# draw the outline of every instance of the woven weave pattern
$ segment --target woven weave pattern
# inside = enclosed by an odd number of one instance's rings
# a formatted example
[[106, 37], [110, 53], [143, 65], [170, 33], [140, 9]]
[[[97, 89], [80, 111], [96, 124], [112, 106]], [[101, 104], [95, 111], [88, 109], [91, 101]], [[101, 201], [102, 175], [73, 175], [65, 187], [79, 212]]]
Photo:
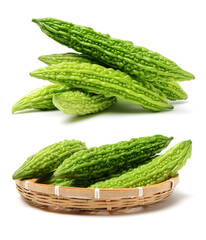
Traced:
[[61, 209], [69, 209], [92, 210], [117, 210], [125, 208], [129, 208], [146, 205], [154, 203], [161, 201], [165, 199], [172, 193], [174, 188], [177, 184], [179, 180], [178, 174], [171, 179], [161, 183], [150, 186], [140, 188], [122, 189], [95, 189], [81, 188], [61, 187], [42, 184], [34, 183], [35, 180], [29, 180], [25, 181], [17, 180], [16, 185], [17, 189], [26, 201], [37, 204], [41, 206], [55, 207]]

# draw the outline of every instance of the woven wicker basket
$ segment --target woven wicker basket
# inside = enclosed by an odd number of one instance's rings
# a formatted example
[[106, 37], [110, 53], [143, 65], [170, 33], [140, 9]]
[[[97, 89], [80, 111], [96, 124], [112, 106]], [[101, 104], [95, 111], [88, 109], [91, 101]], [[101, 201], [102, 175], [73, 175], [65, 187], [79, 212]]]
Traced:
[[34, 183], [35, 179], [29, 180], [16, 180], [16, 185], [17, 189], [26, 201], [35, 204], [40, 207], [50, 207], [62, 210], [76, 209], [81, 210], [90, 210], [95, 211], [106, 210], [110, 211], [113, 210], [117, 210], [125, 208], [133, 208], [139, 206], [146, 205], [158, 202], [163, 200], [167, 198], [173, 191], [174, 187], [178, 184], [179, 180], [178, 174], [168, 180], [161, 183], [149, 186], [136, 188], [114, 189], [95, 189], [83, 188], [63, 187], [48, 185], [44, 184]]

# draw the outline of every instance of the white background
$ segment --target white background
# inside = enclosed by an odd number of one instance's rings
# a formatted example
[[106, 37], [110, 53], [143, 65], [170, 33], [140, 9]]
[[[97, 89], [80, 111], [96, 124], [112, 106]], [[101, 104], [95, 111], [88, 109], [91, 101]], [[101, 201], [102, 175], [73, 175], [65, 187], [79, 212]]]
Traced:
[[[205, 220], [200, 218], [206, 213], [205, 194], [205, 175], [206, 169], [205, 148], [205, 101], [206, 75], [205, 64], [206, 48], [205, 25], [206, 21], [204, 0], [142, 1], [135, 0], [119, 1], [108, 0], [100, 1], [59, 1], [38, 0], [32, 1], [9, 1], [2, 1], [0, 8], [1, 28], [0, 48], [1, 74], [1, 91], [0, 95], [1, 111], [1, 198], [1, 211], [0, 216], [3, 223], [0, 233], [1, 238], [6, 233], [4, 239], [107, 239], [133, 239], [137, 238], [152, 239], [185, 239], [189, 237], [199, 239], [205, 239]], [[193, 153], [186, 165], [180, 172], [180, 182], [172, 195], [165, 201], [148, 207], [139, 209], [136, 214], [112, 216], [92, 216], [63, 214], [44, 211], [27, 205], [22, 199], [15, 188], [15, 183], [11, 177], [14, 171], [32, 154], [38, 151], [43, 147], [64, 139], [78, 139], [86, 142], [88, 147], [117, 142], [121, 140], [128, 140], [133, 137], [148, 136], [154, 134], [161, 134], [175, 137], [170, 147], [183, 140], [189, 139], [193, 140]], [[180, 67], [193, 73], [197, 78], [192, 81], [184, 82], [180, 85], [186, 90], [189, 96], [187, 101], [174, 103], [175, 109], [158, 113], [153, 113], [125, 103], [118, 103], [107, 111], [98, 114], [82, 117], [65, 115], [58, 111], [42, 112], [33, 111], [27, 113], [11, 115], [11, 109], [13, 104], [28, 92], [47, 83], [29, 76], [29, 72], [43, 66], [37, 59], [40, 55], [66, 52], [70, 50], [55, 42], [42, 33], [37, 25], [31, 22], [32, 18], [42, 17], [53, 17], [78, 24], [92, 27], [97, 31], [108, 33], [113, 37], [132, 41], [137, 45], [143, 46], [160, 53], [176, 62]]]

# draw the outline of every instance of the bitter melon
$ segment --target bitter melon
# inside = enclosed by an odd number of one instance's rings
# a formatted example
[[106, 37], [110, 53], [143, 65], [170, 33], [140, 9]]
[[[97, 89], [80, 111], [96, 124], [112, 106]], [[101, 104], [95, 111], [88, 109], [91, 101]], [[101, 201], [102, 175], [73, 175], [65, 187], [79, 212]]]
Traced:
[[84, 63], [95, 63], [97, 64], [98, 62], [94, 60], [89, 59], [88, 57], [82, 54], [76, 53], [61, 53], [63, 54], [59, 54], [43, 55], [38, 58], [38, 59], [48, 65], [56, 64], [64, 62], [69, 62]]
[[155, 88], [151, 83], [144, 81], [139, 81], [135, 80], [129, 75], [118, 70], [115, 70], [111, 68], [106, 68], [102, 66], [96, 64], [86, 63], [74, 63], [63, 62], [63, 63], [50, 65], [44, 68], [38, 69], [30, 73], [31, 76], [45, 80], [55, 83], [68, 85], [70, 87], [81, 89], [98, 94], [102, 94], [106, 97], [111, 97], [115, 96], [119, 100], [125, 101], [154, 111], [161, 111], [167, 108], [174, 108], [168, 102], [164, 94]]
[[12, 109], [12, 113], [16, 113], [15, 112], [24, 110], [29, 109], [36, 109], [45, 110], [56, 109], [55, 104], [54, 106], [53, 101], [52, 99], [54, 94], [57, 94], [70, 90], [70, 87], [64, 85], [50, 84], [51, 85], [44, 86], [36, 89], [30, 92], [14, 104]]
[[[96, 179], [88, 179], [82, 180], [66, 178], [57, 178], [53, 177], [53, 172], [52, 175], [49, 175], [43, 178], [36, 180], [36, 183], [38, 183], [50, 185], [62, 186], [71, 187], [84, 187], [84, 188], [88, 187], [92, 184], [97, 183], [95, 182], [100, 181], [99, 179], [95, 180]], [[109, 178], [106, 177], [102, 177], [101, 180], [102, 181], [103, 181]]]
[[[184, 100], [188, 98], [187, 94], [176, 81], [153, 81], [152, 83], [154, 87], [158, 89], [164, 93], [167, 99], [174, 101], [177, 100]], [[85, 55], [76, 53], [67, 53], [63, 54], [55, 54], [40, 56], [39, 59], [49, 65], [54, 64], [65, 62], [73, 62], [82, 63], [86, 62], [91, 63], [96, 63], [94, 60], [88, 59]], [[102, 64], [100, 63], [99, 63], [100, 65]]]
[[99, 112], [104, 110], [108, 108], [117, 101], [115, 97], [109, 97], [107, 98], [100, 94], [86, 93], [82, 91], [69, 91], [64, 93], [56, 95], [53, 98], [53, 102], [56, 107], [62, 112], [66, 114], [71, 114], [84, 115]]
[[192, 144], [191, 140], [187, 140], [177, 144], [163, 154], [154, 158], [150, 163], [144, 164], [133, 170], [118, 177], [107, 180], [102, 182], [98, 182], [90, 186], [90, 188], [130, 188], [146, 186], [154, 184], [159, 183], [168, 179], [174, 175], [185, 165], [186, 161], [190, 158], [191, 154]]
[[19, 179], [38, 178], [42, 177], [51, 172], [61, 164], [65, 159], [69, 157], [73, 154], [78, 151], [85, 150], [86, 148], [85, 143], [82, 142], [77, 140], [65, 140], [48, 146], [40, 150], [40, 151], [33, 155], [28, 158], [23, 164], [13, 175], [13, 179]]
[[146, 161], [151, 157], [158, 153], [163, 149], [170, 143], [173, 138], [169, 138], [161, 135], [153, 135], [155, 136], [148, 137], [134, 138], [129, 141], [122, 141], [115, 144], [109, 144], [98, 147], [91, 148], [78, 153], [76, 153], [62, 163], [54, 173], [54, 177], [59, 178], [67, 177], [77, 179], [97, 179], [103, 176], [109, 175], [120, 172], [125, 169], [129, 167], [134, 163], [141, 164]]
[[75, 180], [74, 179], [62, 178], [64, 179], [58, 178], [60, 179], [53, 178], [53, 172], [51, 172], [47, 174], [43, 177], [36, 180], [35, 182], [38, 183], [51, 185], [64, 186], [72, 187], [74, 184]]
[[[103, 176], [100, 178], [84, 179], [80, 179], [62, 178], [57, 178], [54, 176], [54, 172], [52, 172], [46, 175], [42, 178], [36, 180], [36, 183], [39, 183], [51, 185], [65, 186], [70, 187], [81, 187], [86, 188], [95, 183], [100, 181], [104, 181], [111, 178], [120, 176], [121, 175], [127, 172], [131, 171], [139, 165], [138, 163], [134, 162], [129, 166], [129, 165], [124, 167], [123, 169], [118, 169], [118, 171], [119, 172], [108, 175]], [[145, 162], [148, 162], [152, 160], [152, 158], [150, 158]]]
[[164, 93], [167, 99], [172, 100], [170, 101], [182, 100], [186, 100], [188, 97], [187, 93], [184, 91], [178, 83], [179, 82], [173, 81], [167, 81], [169, 82], [161, 81], [156, 81], [152, 83], [154, 87], [158, 89]]
[[162, 80], [165, 81], [173, 80], [180, 81], [194, 79], [194, 75], [180, 68], [177, 64], [165, 57], [155, 52], [153, 52], [143, 47], [136, 46], [131, 42], [112, 38], [107, 34], [103, 34], [96, 32], [91, 28], [77, 25], [56, 19], [52, 18], [44, 18], [40, 19], [33, 19], [32, 21], [38, 24], [42, 31], [48, 36], [57, 42], [84, 54], [111, 67], [121, 70], [140, 79], [150, 81]]

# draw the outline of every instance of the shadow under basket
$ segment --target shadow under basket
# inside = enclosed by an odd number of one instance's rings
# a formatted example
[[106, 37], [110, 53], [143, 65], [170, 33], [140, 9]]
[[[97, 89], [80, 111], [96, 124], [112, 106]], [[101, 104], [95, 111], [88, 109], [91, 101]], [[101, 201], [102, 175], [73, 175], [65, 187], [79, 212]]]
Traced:
[[132, 188], [112, 189], [97, 189], [69, 187], [65, 187], [57, 186], [35, 183], [35, 179], [27, 180], [16, 180], [16, 185], [17, 189], [22, 196], [26, 201], [39, 207], [49, 207], [61, 210], [82, 210], [97, 211], [106, 210], [110, 211], [128, 208], [133, 208], [139, 206], [147, 205], [162, 201], [163, 200], [170, 196], [179, 181], [179, 177], [178, 174], [168, 180], [154, 185], [143, 187]]

